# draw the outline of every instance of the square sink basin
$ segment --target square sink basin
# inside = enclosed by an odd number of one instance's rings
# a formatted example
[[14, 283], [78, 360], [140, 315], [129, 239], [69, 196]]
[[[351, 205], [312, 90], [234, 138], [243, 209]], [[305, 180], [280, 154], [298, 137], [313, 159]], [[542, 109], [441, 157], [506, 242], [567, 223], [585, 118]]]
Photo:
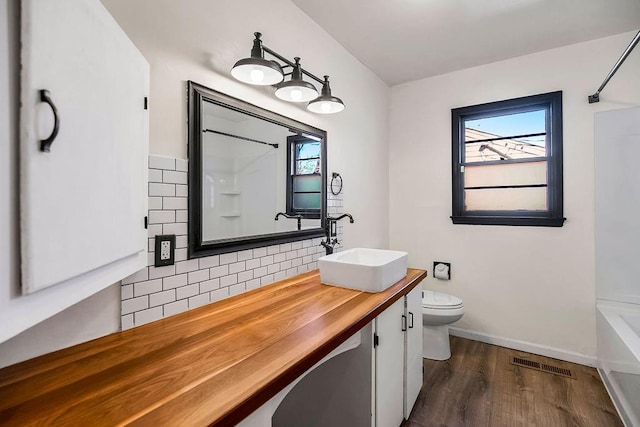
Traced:
[[383, 291], [407, 275], [408, 252], [362, 248], [354, 248], [319, 258], [318, 263], [322, 283], [329, 285], [374, 293]]

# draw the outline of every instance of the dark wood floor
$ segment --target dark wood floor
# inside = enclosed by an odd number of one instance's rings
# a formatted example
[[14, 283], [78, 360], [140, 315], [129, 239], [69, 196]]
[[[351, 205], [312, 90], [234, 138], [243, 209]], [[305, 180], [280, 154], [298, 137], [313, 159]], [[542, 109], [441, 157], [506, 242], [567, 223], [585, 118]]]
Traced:
[[[404, 423], [403, 427], [464, 426], [535, 426], [550, 427], [573, 426], [592, 426], [596, 427], [623, 426], [605, 389], [596, 370], [592, 368], [456, 337], [451, 337], [452, 358], [447, 361], [433, 361], [424, 359], [424, 385], [408, 421]], [[510, 364], [511, 356], [517, 356], [554, 365], [572, 370], [577, 379], [571, 379]]]

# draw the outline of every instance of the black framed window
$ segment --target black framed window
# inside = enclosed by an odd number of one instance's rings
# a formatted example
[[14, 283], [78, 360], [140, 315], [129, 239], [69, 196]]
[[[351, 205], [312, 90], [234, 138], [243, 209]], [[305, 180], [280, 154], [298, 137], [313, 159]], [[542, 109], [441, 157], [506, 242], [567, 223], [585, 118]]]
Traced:
[[322, 180], [321, 169], [322, 145], [320, 141], [303, 136], [288, 136], [287, 141], [287, 200], [286, 209], [288, 215], [301, 215], [305, 218], [320, 218], [322, 203]]
[[563, 213], [562, 106], [562, 91], [548, 93], [466, 107], [452, 109], [452, 220], [454, 224], [518, 225], [531, 226], [563, 226]]

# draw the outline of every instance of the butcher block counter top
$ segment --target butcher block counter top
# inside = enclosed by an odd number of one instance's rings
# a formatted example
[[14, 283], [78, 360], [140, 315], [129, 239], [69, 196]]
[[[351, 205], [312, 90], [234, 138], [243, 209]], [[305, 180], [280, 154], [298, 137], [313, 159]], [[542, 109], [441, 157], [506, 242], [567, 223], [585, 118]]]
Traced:
[[366, 293], [322, 284], [317, 270], [161, 320], [29, 360], [0, 370], [0, 426], [125, 425], [178, 426], [233, 425], [250, 414], [417, 285], [427, 275], [424, 270], [408, 269], [406, 277], [381, 293]]

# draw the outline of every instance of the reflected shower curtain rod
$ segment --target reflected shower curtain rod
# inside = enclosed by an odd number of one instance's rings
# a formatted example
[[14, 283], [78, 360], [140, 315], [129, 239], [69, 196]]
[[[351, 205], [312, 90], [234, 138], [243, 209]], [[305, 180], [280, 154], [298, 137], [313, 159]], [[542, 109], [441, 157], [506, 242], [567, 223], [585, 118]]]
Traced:
[[640, 40], [640, 31], [639, 31], [626, 49], [608, 74], [601, 85], [593, 95], [589, 95], [588, 100], [589, 103], [595, 103], [600, 101], [599, 97], [600, 93], [608, 83], [609, 81], [617, 71]]
[[225, 136], [243, 140], [260, 144], [272, 146], [272, 147], [277, 149], [280, 145], [276, 143], [270, 143], [258, 140], [237, 135], [227, 133], [214, 130], [210, 129], [205, 129], [204, 128], [203, 133], [210, 132], [208, 133], [213, 133]]

